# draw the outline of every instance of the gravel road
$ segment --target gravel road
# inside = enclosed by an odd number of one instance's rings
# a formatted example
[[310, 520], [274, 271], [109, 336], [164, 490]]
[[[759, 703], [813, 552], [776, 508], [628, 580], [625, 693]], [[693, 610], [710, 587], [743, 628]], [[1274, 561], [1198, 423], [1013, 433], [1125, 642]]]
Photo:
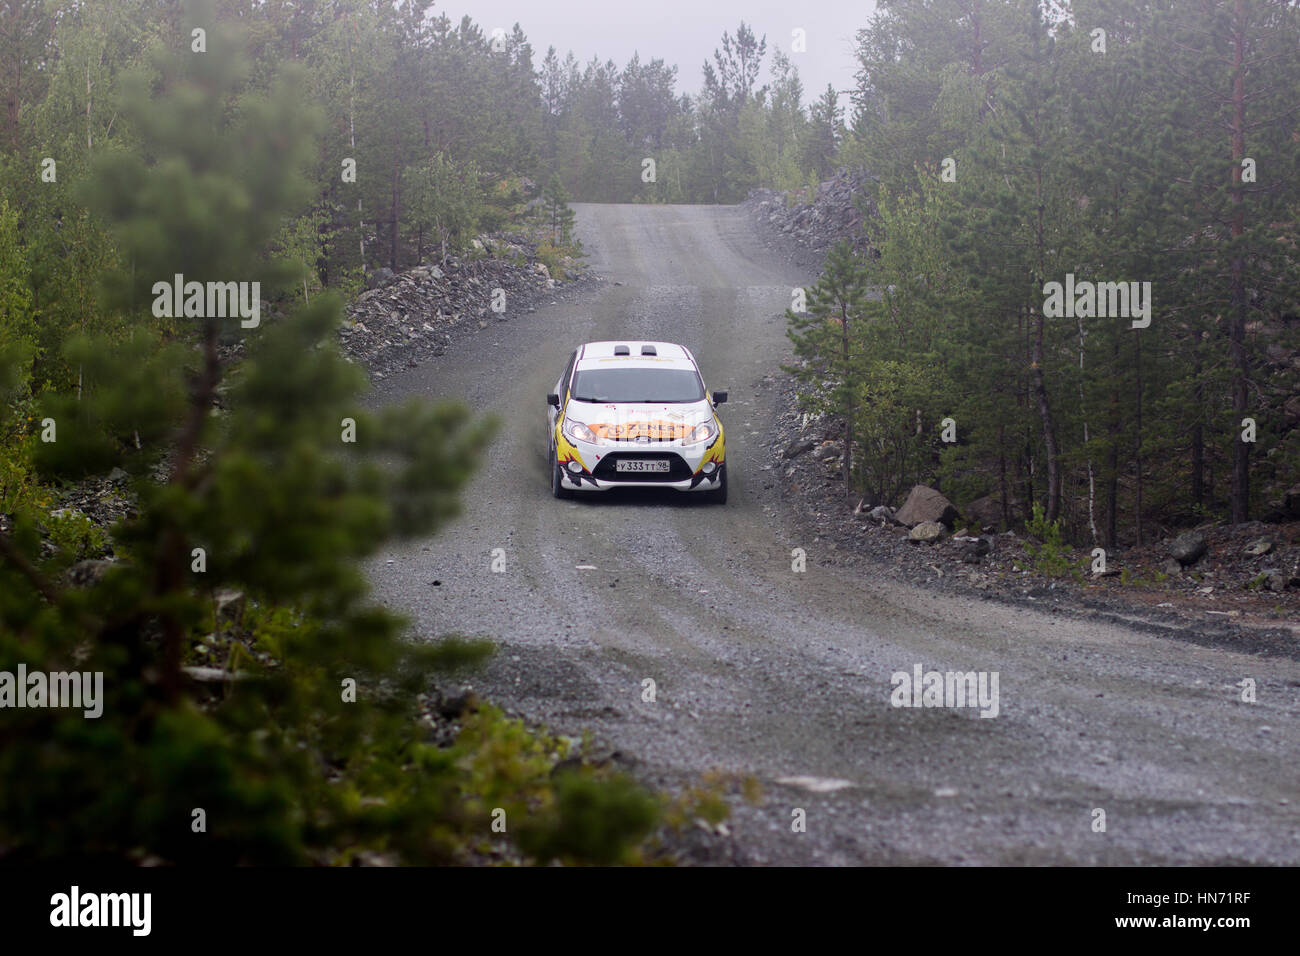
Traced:
[[[529, 313], [494, 321], [422, 366], [386, 378], [376, 400], [450, 396], [502, 417], [502, 432], [465, 497], [464, 515], [435, 538], [395, 547], [376, 558], [371, 571], [378, 598], [410, 615], [416, 640], [451, 631], [490, 637], [501, 645], [492, 663], [466, 680], [480, 694], [566, 734], [589, 729], [649, 784], [678, 789], [713, 769], [758, 780], [763, 795], [755, 804], [736, 798], [725, 836], [711, 836], [707, 861], [755, 864], [1300, 864], [1300, 665], [1289, 656], [1259, 656], [1177, 642], [1138, 630], [932, 592], [833, 564], [815, 540], [801, 540], [778, 498], [778, 473], [763, 469], [781, 362], [790, 358], [782, 315], [793, 287], [815, 279], [765, 246], [739, 206], [577, 205], [578, 231], [599, 279]], [[554, 501], [547, 483], [545, 397], [575, 344], [622, 337], [676, 340], [694, 350], [710, 386], [731, 391], [722, 414], [727, 433], [730, 502], [718, 507], [656, 491]], [[891, 706], [891, 674], [924, 670], [998, 674], [998, 715], [982, 718], [977, 708]], [[1254, 679], [1257, 703], [1241, 701], [1244, 678]], [[791, 570], [796, 547], [806, 551], [806, 571]], [[504, 549], [505, 571], [492, 572], [493, 549]], [[642, 700], [645, 680], [655, 681], [655, 702]]]

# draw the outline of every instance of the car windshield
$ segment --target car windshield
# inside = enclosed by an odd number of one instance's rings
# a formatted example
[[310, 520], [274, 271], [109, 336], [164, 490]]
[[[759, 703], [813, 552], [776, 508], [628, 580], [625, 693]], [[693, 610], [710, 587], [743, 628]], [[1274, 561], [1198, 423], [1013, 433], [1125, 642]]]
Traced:
[[688, 403], [702, 401], [705, 396], [702, 381], [694, 369], [653, 368], [600, 368], [577, 371], [572, 388], [572, 397], [575, 401], [597, 403]]

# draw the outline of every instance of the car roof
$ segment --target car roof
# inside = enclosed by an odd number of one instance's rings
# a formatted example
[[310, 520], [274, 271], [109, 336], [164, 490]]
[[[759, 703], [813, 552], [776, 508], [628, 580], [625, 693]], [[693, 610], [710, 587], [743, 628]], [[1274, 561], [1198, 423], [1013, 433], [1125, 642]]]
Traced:
[[675, 343], [656, 341], [628, 340], [611, 340], [586, 343], [578, 349], [577, 368], [582, 369], [617, 366], [636, 367], [659, 367], [695, 369], [697, 365], [688, 349]]

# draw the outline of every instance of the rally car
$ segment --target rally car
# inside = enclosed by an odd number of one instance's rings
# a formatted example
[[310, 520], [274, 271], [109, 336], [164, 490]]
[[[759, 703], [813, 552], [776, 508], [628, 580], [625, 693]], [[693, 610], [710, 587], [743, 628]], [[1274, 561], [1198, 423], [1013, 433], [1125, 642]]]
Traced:
[[667, 342], [603, 341], [584, 344], [573, 352], [553, 392], [547, 395], [551, 491], [555, 497], [567, 497], [575, 491], [601, 491], [623, 487], [663, 487], [704, 493], [716, 503], [726, 503], [727, 491], [724, 432], [714, 410], [727, 399], [726, 391], [707, 391], [692, 353], [683, 346]]

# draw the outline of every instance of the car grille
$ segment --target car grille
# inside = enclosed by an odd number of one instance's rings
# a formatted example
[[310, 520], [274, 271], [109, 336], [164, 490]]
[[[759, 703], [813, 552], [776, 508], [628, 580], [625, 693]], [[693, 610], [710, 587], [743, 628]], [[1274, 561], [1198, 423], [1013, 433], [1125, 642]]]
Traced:
[[[688, 479], [693, 475], [690, 466], [676, 453], [657, 452], [613, 452], [603, 457], [597, 464], [592, 472], [592, 476], [602, 481], [651, 482], [674, 482]], [[670, 460], [670, 468], [668, 472], [616, 472], [616, 461], [624, 460], [666, 459]]]

